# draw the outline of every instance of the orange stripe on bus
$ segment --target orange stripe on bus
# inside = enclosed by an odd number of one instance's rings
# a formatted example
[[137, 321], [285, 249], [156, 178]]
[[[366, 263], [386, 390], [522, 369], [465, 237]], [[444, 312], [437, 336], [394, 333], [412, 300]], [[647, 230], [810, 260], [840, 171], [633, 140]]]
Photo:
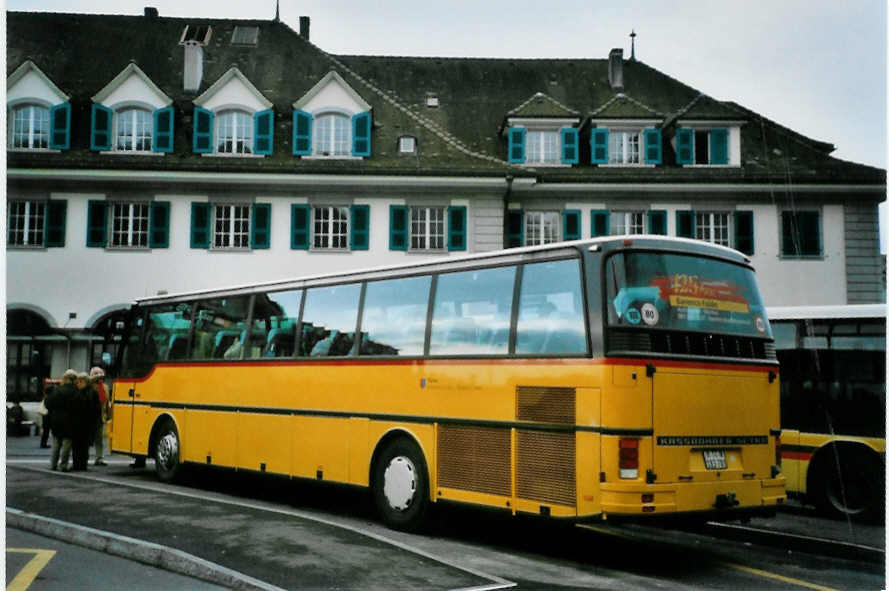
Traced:
[[781, 455], [782, 459], [800, 460], [805, 461], [810, 461], [814, 453], [809, 452], [790, 451], [781, 450]]

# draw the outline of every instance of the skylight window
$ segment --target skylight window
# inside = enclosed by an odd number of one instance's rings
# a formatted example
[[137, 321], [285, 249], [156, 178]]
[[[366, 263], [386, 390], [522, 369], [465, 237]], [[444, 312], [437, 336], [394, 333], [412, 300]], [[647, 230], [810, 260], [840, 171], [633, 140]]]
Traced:
[[256, 45], [258, 40], [259, 28], [256, 26], [235, 26], [232, 37], [231, 43], [234, 45]]
[[433, 93], [427, 93], [425, 102], [426, 106], [432, 108], [436, 108], [440, 106], [439, 98], [437, 94]]
[[208, 25], [186, 25], [182, 33], [180, 40], [180, 44], [190, 41], [196, 42], [202, 45], [206, 45], [209, 43], [212, 33], [212, 28]]

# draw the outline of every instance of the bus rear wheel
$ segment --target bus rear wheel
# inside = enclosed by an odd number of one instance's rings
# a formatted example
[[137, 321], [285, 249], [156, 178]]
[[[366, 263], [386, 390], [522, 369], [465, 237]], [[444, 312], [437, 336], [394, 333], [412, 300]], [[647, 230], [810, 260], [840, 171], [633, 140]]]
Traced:
[[178, 433], [175, 426], [172, 422], [168, 421], [161, 426], [155, 441], [154, 453], [156, 473], [161, 481], [166, 482], [171, 482], [176, 479], [180, 471], [179, 450], [180, 449]]
[[422, 524], [429, 505], [429, 486], [425, 463], [418, 447], [411, 441], [405, 438], [400, 438], [387, 443], [380, 453], [374, 465], [371, 488], [375, 505], [384, 523], [391, 528], [406, 531], [416, 531]]
[[883, 515], [883, 470], [879, 462], [858, 451], [843, 448], [836, 450], [823, 450], [828, 454], [822, 457], [817, 469], [813, 500], [820, 511], [824, 514], [837, 519], [852, 519], [858, 521], [871, 522], [878, 521]]

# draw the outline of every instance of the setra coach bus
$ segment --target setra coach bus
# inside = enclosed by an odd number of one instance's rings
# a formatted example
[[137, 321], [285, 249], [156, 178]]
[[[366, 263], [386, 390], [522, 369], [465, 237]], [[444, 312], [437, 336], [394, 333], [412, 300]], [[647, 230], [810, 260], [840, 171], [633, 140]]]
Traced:
[[253, 285], [139, 299], [129, 312], [114, 388], [112, 450], [144, 461], [152, 458], [160, 480], [173, 480], [185, 464], [200, 464], [368, 487], [383, 521], [392, 528], [416, 529], [432, 502], [453, 501], [559, 518], [649, 518], [661, 515], [727, 520], [771, 513], [785, 498], [784, 477], [780, 474], [778, 369], [769, 325], [749, 260], [736, 251], [702, 242], [662, 237], [623, 236], [562, 243]]

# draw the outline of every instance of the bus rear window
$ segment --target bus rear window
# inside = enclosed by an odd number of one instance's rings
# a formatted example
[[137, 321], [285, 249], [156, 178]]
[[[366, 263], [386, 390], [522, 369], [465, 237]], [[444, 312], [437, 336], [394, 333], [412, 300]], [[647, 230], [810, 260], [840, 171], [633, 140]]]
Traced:
[[606, 265], [607, 297], [607, 317], [609, 325], [614, 326], [731, 334], [767, 338], [771, 335], [753, 271], [742, 266], [707, 258], [664, 253], [619, 253], [609, 258]]

